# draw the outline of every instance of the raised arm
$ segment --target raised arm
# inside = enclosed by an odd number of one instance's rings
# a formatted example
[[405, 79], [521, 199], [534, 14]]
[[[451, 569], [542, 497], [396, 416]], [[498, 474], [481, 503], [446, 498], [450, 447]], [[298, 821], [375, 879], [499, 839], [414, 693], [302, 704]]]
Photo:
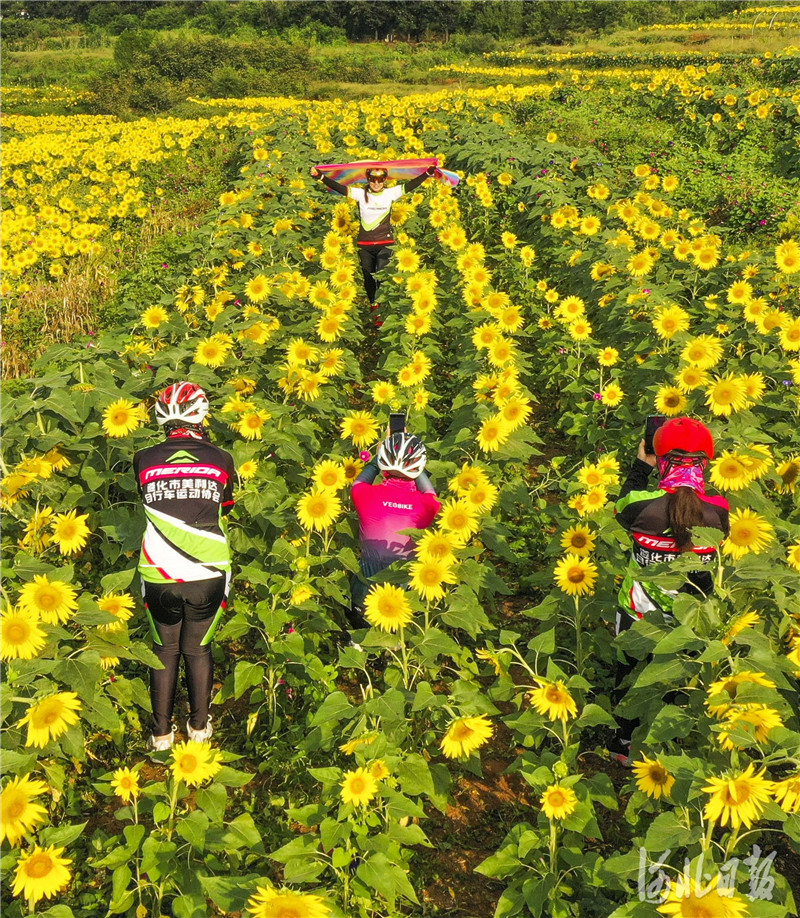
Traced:
[[430, 166], [423, 172], [403, 185], [405, 194], [414, 190], [422, 184], [427, 179], [434, 176], [436, 171], [436, 166]]
[[310, 175], [314, 178], [322, 181], [322, 183], [332, 190], [344, 196], [348, 196], [348, 190], [347, 186], [337, 182], [321, 173], [317, 167], [312, 166], [310, 170]]

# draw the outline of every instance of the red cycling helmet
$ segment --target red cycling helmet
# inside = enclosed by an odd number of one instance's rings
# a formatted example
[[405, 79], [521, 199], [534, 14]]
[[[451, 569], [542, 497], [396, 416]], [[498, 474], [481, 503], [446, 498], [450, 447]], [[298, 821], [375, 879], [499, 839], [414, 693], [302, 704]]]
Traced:
[[159, 394], [155, 409], [156, 419], [160, 425], [179, 423], [197, 425], [201, 424], [209, 410], [209, 401], [204, 391], [197, 385], [187, 381], [183, 381], [171, 385]]
[[701, 422], [685, 416], [668, 420], [656, 431], [653, 440], [653, 446], [656, 456], [661, 457], [665, 456], [674, 450], [692, 454], [703, 453], [710, 461], [714, 456], [714, 444], [710, 430]]

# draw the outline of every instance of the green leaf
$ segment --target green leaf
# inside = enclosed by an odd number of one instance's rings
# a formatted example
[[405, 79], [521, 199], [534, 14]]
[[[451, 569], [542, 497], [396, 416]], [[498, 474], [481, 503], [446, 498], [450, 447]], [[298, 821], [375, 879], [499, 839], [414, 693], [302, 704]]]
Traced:
[[255, 853], [263, 852], [263, 848], [261, 836], [256, 827], [252, 817], [249, 813], [243, 813], [232, 821], [228, 826], [223, 838], [224, 843], [237, 850], [244, 847]]
[[131, 568], [124, 571], [108, 574], [102, 577], [101, 584], [103, 591], [107, 593], [125, 591], [131, 584], [136, 573], [136, 568]]
[[584, 707], [579, 718], [576, 723], [579, 728], [592, 727], [600, 725], [604, 725], [612, 727], [617, 727], [617, 723], [612, 715], [595, 703], [590, 703]]
[[189, 842], [194, 849], [201, 852], [204, 848], [206, 835], [209, 825], [209, 819], [207, 815], [199, 810], [194, 810], [185, 817], [177, 821], [176, 829], [177, 833], [185, 840]]
[[416, 895], [408, 880], [406, 872], [391, 862], [385, 854], [378, 853], [361, 862], [355, 875], [369, 890], [378, 892], [388, 903], [393, 904], [398, 894], [403, 896], [413, 902], [418, 903]]
[[697, 842], [702, 834], [702, 830], [699, 826], [689, 830], [680, 822], [673, 810], [658, 815], [649, 828], [645, 838], [645, 847], [649, 853], [659, 855], [668, 850], [673, 850]]
[[88, 822], [83, 823], [63, 826], [45, 828], [40, 832], [40, 837], [45, 844], [60, 847], [67, 847], [80, 837]]
[[199, 789], [195, 795], [197, 806], [207, 814], [212, 823], [217, 824], [221, 823], [224, 815], [227, 799], [227, 793], [224, 786], [221, 786], [215, 783], [205, 788]]
[[396, 775], [403, 793], [413, 796], [424, 794], [431, 796], [434, 792], [433, 780], [429, 766], [423, 757], [417, 754], [411, 754], [396, 767]]
[[246, 785], [253, 779], [254, 775], [226, 766], [222, 766], [220, 770], [214, 778], [214, 783], [220, 785], [228, 787], [241, 787]]
[[646, 738], [646, 743], [662, 743], [677, 738], [683, 738], [689, 735], [696, 721], [697, 720], [675, 705], [665, 705], [658, 712], [651, 725]]
[[311, 725], [314, 726], [338, 722], [346, 717], [350, 717], [355, 711], [347, 697], [342, 691], [335, 691], [329, 695], [315, 713], [311, 721]]
[[244, 910], [248, 900], [258, 885], [270, 885], [268, 880], [255, 874], [240, 876], [204, 876], [200, 874], [198, 878], [206, 895], [224, 912], [236, 912]]
[[245, 660], [236, 663], [234, 675], [234, 691], [235, 699], [238, 700], [248, 689], [261, 684], [264, 677], [264, 667], [259, 664], [255, 664]]

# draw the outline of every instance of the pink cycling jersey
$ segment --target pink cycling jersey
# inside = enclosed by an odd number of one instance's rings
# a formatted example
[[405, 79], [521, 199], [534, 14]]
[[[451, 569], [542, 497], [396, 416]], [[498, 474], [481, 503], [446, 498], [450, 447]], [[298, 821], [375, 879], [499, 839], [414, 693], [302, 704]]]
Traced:
[[415, 481], [398, 478], [389, 478], [377, 485], [357, 481], [352, 488], [352, 499], [359, 517], [363, 560], [371, 567], [375, 565], [384, 567], [398, 559], [407, 558], [413, 554], [414, 542], [411, 537], [400, 534], [403, 529], [424, 529], [429, 527], [442, 506], [434, 493], [418, 491]]

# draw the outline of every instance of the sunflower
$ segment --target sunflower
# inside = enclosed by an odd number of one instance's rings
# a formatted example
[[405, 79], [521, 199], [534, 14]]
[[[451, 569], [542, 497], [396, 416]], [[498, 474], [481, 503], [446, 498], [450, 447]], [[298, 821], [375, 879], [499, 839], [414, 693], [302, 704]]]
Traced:
[[262, 429], [266, 421], [270, 419], [271, 415], [264, 409], [252, 409], [243, 413], [238, 421], [233, 425], [239, 434], [249, 440], [262, 440]]
[[571, 338], [576, 341], [581, 342], [589, 339], [593, 331], [591, 324], [584, 318], [578, 318], [573, 321], [567, 326], [567, 330]]
[[304, 365], [307, 363], [315, 361], [318, 353], [316, 348], [301, 338], [296, 338], [291, 341], [287, 349], [287, 359], [288, 363], [295, 366]]
[[684, 412], [687, 404], [687, 400], [685, 396], [677, 386], [661, 386], [656, 394], [655, 401], [656, 411], [660, 414], [667, 416], [675, 416]]
[[223, 365], [231, 349], [230, 345], [216, 335], [200, 340], [196, 348], [193, 359], [195, 363], [204, 366], [215, 368], [219, 367]]
[[298, 519], [302, 527], [308, 531], [314, 530], [321, 531], [328, 528], [338, 517], [341, 512], [341, 500], [327, 489], [315, 489], [300, 498], [297, 505]]
[[450, 564], [443, 559], [428, 557], [420, 559], [411, 565], [410, 571], [411, 575], [411, 586], [427, 601], [435, 601], [442, 598], [446, 592], [444, 584], [452, 584], [456, 582], [456, 576], [450, 569]]
[[321, 375], [326, 378], [334, 377], [341, 373], [345, 366], [343, 359], [344, 351], [336, 348], [333, 348], [320, 352], [319, 357], [318, 370]]
[[648, 796], [658, 799], [662, 796], [668, 797], [676, 780], [659, 761], [650, 759], [642, 753], [642, 761], [634, 763], [632, 767], [637, 779], [637, 787]]
[[320, 489], [325, 490], [338, 491], [346, 485], [347, 481], [344, 470], [340, 464], [334, 461], [327, 460], [318, 464], [314, 469], [312, 475], [313, 481]]
[[747, 903], [726, 886], [719, 875], [712, 877], [706, 885], [688, 872], [678, 876], [675, 881], [669, 881], [668, 890], [662, 904], [657, 906], [657, 910], [670, 918], [746, 918], [750, 913]]
[[383, 780], [390, 775], [389, 769], [383, 760], [377, 759], [369, 764], [369, 771], [375, 780], [379, 781]]
[[601, 400], [603, 404], [609, 407], [617, 407], [622, 401], [624, 397], [624, 393], [620, 386], [615, 382], [610, 382], [601, 390]]
[[679, 389], [685, 392], [690, 392], [706, 384], [708, 380], [707, 374], [696, 366], [690, 365], [681, 369], [675, 377], [675, 381]]
[[796, 351], [800, 350], [800, 317], [788, 319], [781, 329], [779, 339], [781, 347], [787, 351]]
[[247, 907], [254, 918], [330, 918], [332, 913], [328, 905], [318, 896], [286, 889], [280, 890], [270, 887], [258, 886], [256, 892], [248, 901]]
[[[715, 717], [722, 717], [736, 699], [739, 686], [745, 684], [759, 685], [768, 688], [776, 688], [775, 683], [762, 672], [745, 670], [739, 673], [730, 675], [709, 685], [708, 690], [709, 697], [705, 702], [710, 714]], [[714, 704], [710, 703], [716, 696], [721, 696], [724, 691], [731, 701]]]
[[52, 846], [44, 847], [36, 846], [23, 852], [17, 864], [12, 893], [16, 896], [22, 895], [32, 907], [43, 898], [50, 898], [68, 886], [71, 880], [70, 866], [73, 860], [61, 856], [65, 848]]
[[378, 422], [367, 412], [352, 412], [343, 419], [340, 425], [342, 439], [350, 438], [356, 447], [362, 447], [374, 442], [378, 434]]
[[690, 318], [688, 313], [680, 307], [674, 305], [672, 306], [664, 307], [658, 310], [655, 317], [652, 322], [654, 328], [659, 337], [666, 340], [672, 339], [676, 333], [687, 330], [689, 327]]
[[116, 795], [120, 797], [125, 804], [129, 803], [131, 799], [139, 796], [140, 790], [137, 773], [129, 768], [123, 767], [116, 770], [112, 775], [111, 785]]
[[472, 507], [480, 513], [485, 513], [492, 509], [496, 502], [499, 492], [498, 488], [488, 481], [476, 485], [467, 493], [464, 499], [468, 505]]
[[762, 704], [743, 704], [729, 707], [723, 715], [727, 723], [727, 727], [717, 734], [717, 738], [724, 749], [729, 750], [744, 748], [730, 732], [734, 729], [748, 724], [757, 743], [765, 743], [772, 729], [783, 726], [783, 721], [779, 712], [770, 706]]
[[32, 802], [32, 798], [47, 792], [47, 784], [38, 780], [31, 780], [29, 775], [13, 777], [0, 793], [0, 841], [7, 839], [12, 846], [16, 847], [22, 839], [39, 825], [47, 820], [47, 810], [40, 804]]
[[215, 776], [222, 766], [218, 751], [212, 749], [208, 743], [202, 743], [190, 740], [172, 746], [172, 761], [170, 768], [176, 782], [184, 781], [187, 785], [196, 787]]
[[565, 685], [562, 681], [550, 682], [546, 680], [537, 678], [538, 688], [530, 690], [527, 694], [530, 701], [537, 712], [552, 721], [560, 720], [565, 723], [569, 719], [577, 716], [577, 705]]
[[482, 423], [476, 439], [481, 450], [487, 453], [497, 451], [508, 439], [512, 432], [507, 422], [499, 414], [493, 416], [487, 417]]
[[765, 768], [756, 774], [754, 764], [750, 763], [743, 772], [722, 777], [711, 778], [701, 790], [711, 795], [704, 808], [704, 817], [725, 826], [729, 823], [733, 829], [737, 829], [742, 825], [749, 829], [761, 816], [765, 803], [769, 801], [772, 793], [773, 782], [764, 778]]
[[351, 740], [339, 746], [340, 751], [341, 751], [348, 755], [352, 754], [361, 746], [368, 746], [373, 745], [377, 738], [377, 734], [372, 733], [370, 734], [366, 734]]
[[773, 791], [775, 799], [786, 813], [792, 814], [796, 814], [800, 813], [800, 774], [796, 774], [786, 779], [774, 783], [773, 787]]
[[473, 487], [477, 484], [488, 481], [487, 477], [483, 470], [468, 463], [464, 463], [461, 469], [454, 478], [449, 481], [449, 489], [460, 495], [464, 495]]
[[250, 459], [241, 463], [237, 468], [237, 472], [240, 478], [244, 481], [248, 481], [253, 479], [257, 473], [258, 469], [258, 460]]
[[562, 535], [561, 544], [562, 548], [567, 552], [580, 557], [584, 557], [589, 555], [595, 547], [595, 539], [591, 530], [588, 526], [581, 524], [576, 524], [567, 529]]
[[350, 483], [354, 481], [361, 471], [364, 465], [364, 463], [360, 460], [347, 457], [343, 460], [342, 465], [347, 482]]
[[68, 730], [70, 725], [78, 723], [82, 705], [75, 692], [61, 692], [46, 697], [30, 705], [27, 714], [19, 722], [17, 726], [28, 725], [26, 746], [44, 747], [52, 740], [56, 739]]
[[59, 580], [49, 581], [48, 575], [34, 575], [33, 580], [22, 587], [18, 600], [19, 607], [38, 615], [41, 620], [48, 624], [57, 624], [66, 622], [77, 608], [76, 591], [72, 586]]
[[344, 773], [340, 793], [343, 803], [358, 806], [365, 806], [375, 797], [378, 791], [378, 783], [370, 771], [364, 768], [358, 769]]
[[691, 364], [702, 370], [709, 369], [717, 364], [722, 358], [723, 352], [722, 345], [719, 339], [713, 336], [705, 335], [700, 335], [687, 343], [681, 353], [681, 361]]
[[120, 438], [128, 435], [138, 428], [143, 419], [141, 407], [136, 405], [132, 401], [123, 398], [113, 402], [104, 409], [102, 425], [108, 436], [114, 438]]
[[463, 539], [452, 532], [431, 529], [426, 531], [416, 544], [416, 555], [420, 560], [435, 559], [451, 564], [456, 560], [454, 552], [464, 547], [465, 543]]
[[800, 268], [800, 246], [794, 239], [789, 239], [776, 246], [775, 253], [775, 259], [778, 269], [785, 274], [789, 274], [797, 272]]
[[502, 419], [508, 424], [511, 432], [525, 425], [532, 412], [530, 402], [527, 398], [520, 396], [513, 396], [506, 400], [500, 409], [499, 414]]
[[627, 270], [630, 276], [634, 278], [640, 278], [646, 276], [652, 269], [655, 263], [653, 258], [646, 249], [631, 256], [626, 265]]
[[607, 347], [598, 352], [598, 363], [604, 367], [612, 367], [619, 361], [619, 351], [615, 348], [611, 347]]
[[36, 657], [45, 644], [46, 640], [46, 633], [40, 627], [37, 614], [27, 609], [20, 608], [16, 610], [7, 609], [0, 614], [0, 659], [7, 661], [15, 659], [27, 660]]
[[750, 552], [760, 553], [773, 538], [773, 527], [763, 517], [751, 510], [745, 508], [736, 510], [731, 513], [729, 521], [730, 531], [722, 546], [723, 553], [737, 560]]
[[597, 567], [593, 562], [576, 554], [569, 553], [556, 564], [554, 571], [554, 579], [561, 590], [571, 596], [579, 596], [594, 593], [594, 585], [597, 575]]
[[794, 492], [800, 477], [800, 455], [789, 457], [777, 466], [775, 470], [781, 481], [778, 487], [779, 492], [784, 493]]
[[408, 599], [406, 591], [390, 584], [381, 584], [371, 587], [365, 601], [365, 617], [370, 624], [387, 632], [395, 632], [408, 624], [414, 616]]
[[800, 541], [788, 547], [787, 553], [787, 564], [800, 573]]
[[726, 374], [725, 376], [715, 377], [712, 383], [706, 387], [706, 403], [714, 414], [720, 416], [729, 416], [733, 413], [741, 410], [746, 407], [747, 402], [746, 389], [741, 377], [731, 374]]
[[69, 512], [53, 516], [50, 524], [53, 535], [53, 540], [58, 546], [61, 555], [68, 555], [76, 553], [84, 547], [91, 532], [85, 522], [89, 514], [78, 516], [75, 509]]
[[752, 480], [751, 472], [739, 454], [726, 450], [712, 462], [710, 473], [710, 480], [715, 487], [725, 490], [734, 491], [740, 490], [747, 486]]
[[540, 799], [542, 810], [546, 817], [551, 820], [560, 820], [564, 819], [573, 813], [577, 807], [578, 799], [575, 793], [571, 788], [557, 784], [547, 787]]
[[583, 504], [585, 512], [591, 514], [603, 509], [608, 501], [608, 495], [605, 486], [598, 486], [590, 489], [583, 496]]
[[457, 719], [450, 724], [440, 744], [440, 748], [445, 757], [452, 759], [466, 758], [483, 745], [492, 737], [493, 727], [487, 715], [480, 715], [463, 717]]
[[141, 315], [140, 320], [146, 329], [154, 330], [160, 327], [160, 325], [167, 321], [169, 317], [167, 310], [160, 306], [155, 305], [148, 307]]
[[477, 509], [475, 505], [470, 503], [464, 498], [456, 498], [445, 502], [441, 508], [439, 521], [442, 528], [450, 531], [462, 539], [466, 539], [480, 528], [480, 523], [477, 516]]
[[112, 631], [121, 630], [123, 623], [132, 617], [135, 603], [134, 599], [129, 593], [116, 594], [113, 593], [109, 594], [105, 594], [97, 600], [98, 608], [109, 613], [118, 620], [107, 625], [99, 626], [104, 630]]

